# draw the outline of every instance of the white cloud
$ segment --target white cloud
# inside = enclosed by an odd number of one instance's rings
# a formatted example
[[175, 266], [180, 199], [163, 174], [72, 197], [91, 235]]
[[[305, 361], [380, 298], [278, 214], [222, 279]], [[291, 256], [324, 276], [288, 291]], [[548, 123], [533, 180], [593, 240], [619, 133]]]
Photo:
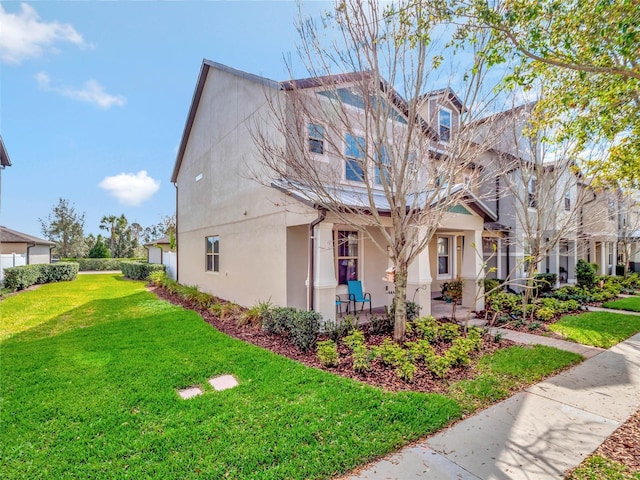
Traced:
[[99, 183], [99, 187], [103, 189], [116, 198], [122, 203], [127, 205], [136, 206], [149, 199], [160, 187], [160, 181], [156, 180], [149, 176], [145, 170], [141, 170], [137, 174], [129, 173], [122, 173], [114, 176], [106, 177]]
[[0, 60], [5, 63], [12, 64], [19, 64], [26, 59], [39, 57], [47, 50], [54, 50], [54, 44], [61, 42], [68, 42], [80, 46], [86, 46], [83, 38], [72, 25], [55, 22], [43, 22], [34, 8], [23, 2], [20, 13], [15, 14], [7, 13], [0, 4]]
[[90, 103], [103, 109], [108, 109], [114, 106], [124, 106], [126, 103], [126, 98], [121, 95], [113, 95], [105, 92], [102, 86], [96, 80], [92, 79], [86, 82], [81, 89], [77, 89], [70, 87], [52, 85], [51, 78], [44, 72], [40, 72], [34, 77], [42, 90], [54, 92], [66, 97]]

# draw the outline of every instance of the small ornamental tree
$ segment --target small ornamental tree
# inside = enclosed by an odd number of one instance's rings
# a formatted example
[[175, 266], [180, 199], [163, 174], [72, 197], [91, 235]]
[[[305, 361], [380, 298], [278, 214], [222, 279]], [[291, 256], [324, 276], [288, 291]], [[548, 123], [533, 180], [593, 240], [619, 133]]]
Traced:
[[105, 243], [101, 235], [98, 236], [96, 241], [90, 250], [88, 254], [89, 258], [110, 258], [110, 254], [109, 247]]

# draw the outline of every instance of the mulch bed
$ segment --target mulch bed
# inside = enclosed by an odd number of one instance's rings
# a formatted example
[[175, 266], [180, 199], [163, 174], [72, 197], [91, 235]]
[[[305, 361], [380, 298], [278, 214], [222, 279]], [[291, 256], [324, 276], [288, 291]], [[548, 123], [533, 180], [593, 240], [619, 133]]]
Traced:
[[[221, 319], [208, 310], [189, 303], [179, 296], [168, 292], [160, 287], [149, 287], [159, 297], [170, 302], [195, 311], [208, 323], [227, 335], [261, 347], [309, 366], [321, 369], [392, 391], [411, 391], [441, 393], [446, 393], [450, 384], [459, 380], [473, 378], [476, 374], [471, 367], [453, 367], [443, 380], [425, 369], [418, 369], [411, 382], [400, 379], [393, 368], [386, 366], [379, 360], [372, 361], [369, 369], [365, 372], [353, 371], [350, 350], [340, 343], [338, 349], [340, 357], [339, 363], [336, 367], [328, 368], [322, 366], [314, 351], [303, 352], [282, 337], [268, 333], [259, 328], [248, 326], [238, 326], [236, 318]], [[486, 339], [474, 358], [478, 358], [502, 348], [516, 344], [504, 338], [497, 341]], [[366, 335], [368, 345], [379, 345], [390, 335]], [[445, 346], [435, 346], [436, 353], [441, 353]]]
[[594, 453], [622, 463], [634, 471], [640, 472], [640, 409], [634, 414], [612, 434]]

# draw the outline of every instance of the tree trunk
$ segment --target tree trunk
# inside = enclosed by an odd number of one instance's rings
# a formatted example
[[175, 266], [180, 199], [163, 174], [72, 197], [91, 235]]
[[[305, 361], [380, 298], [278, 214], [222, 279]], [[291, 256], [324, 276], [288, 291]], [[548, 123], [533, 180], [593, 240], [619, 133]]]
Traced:
[[394, 330], [394, 340], [397, 342], [401, 342], [405, 340], [406, 330], [406, 303], [407, 275], [408, 268], [406, 264], [398, 264], [396, 266], [394, 288], [395, 286], [395, 307]]

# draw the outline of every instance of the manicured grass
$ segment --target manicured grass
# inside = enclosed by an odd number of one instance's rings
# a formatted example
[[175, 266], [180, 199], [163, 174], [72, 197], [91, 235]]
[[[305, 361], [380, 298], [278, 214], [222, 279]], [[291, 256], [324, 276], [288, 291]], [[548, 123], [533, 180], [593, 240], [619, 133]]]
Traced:
[[640, 316], [629, 315], [607, 312], [589, 312], [578, 315], [570, 315], [562, 317], [558, 322], [549, 326], [549, 330], [562, 334], [569, 340], [583, 344], [606, 348], [611, 347], [640, 331]]
[[[161, 301], [144, 289], [143, 283], [127, 281], [116, 275], [81, 275], [76, 282], [51, 284], [0, 301], [2, 323], [1, 410], [2, 459], [0, 477], [4, 479], [71, 478], [330, 478], [438, 429], [460, 416], [461, 408], [454, 400], [438, 394], [390, 393], [305, 366], [221, 334], [194, 313]], [[198, 384], [205, 385], [208, 378], [221, 374], [235, 374], [241, 386], [218, 393], [208, 388], [204, 395], [186, 401], [179, 398], [175, 389]]]
[[514, 346], [483, 357], [478, 364], [479, 376], [472, 380], [465, 380], [455, 383], [451, 388], [451, 393], [463, 407], [465, 411], [472, 411], [478, 408], [483, 407], [507, 397], [513, 391], [518, 389], [521, 385], [537, 383], [554, 372], [580, 362], [583, 358], [577, 354], [545, 346], [535, 345], [533, 346]]
[[640, 480], [640, 472], [633, 472], [622, 464], [598, 455], [594, 455], [586, 460], [567, 477], [567, 480]]
[[640, 312], [640, 296], [624, 298], [603, 304], [603, 307], [607, 308], [632, 311], [636, 312]]

